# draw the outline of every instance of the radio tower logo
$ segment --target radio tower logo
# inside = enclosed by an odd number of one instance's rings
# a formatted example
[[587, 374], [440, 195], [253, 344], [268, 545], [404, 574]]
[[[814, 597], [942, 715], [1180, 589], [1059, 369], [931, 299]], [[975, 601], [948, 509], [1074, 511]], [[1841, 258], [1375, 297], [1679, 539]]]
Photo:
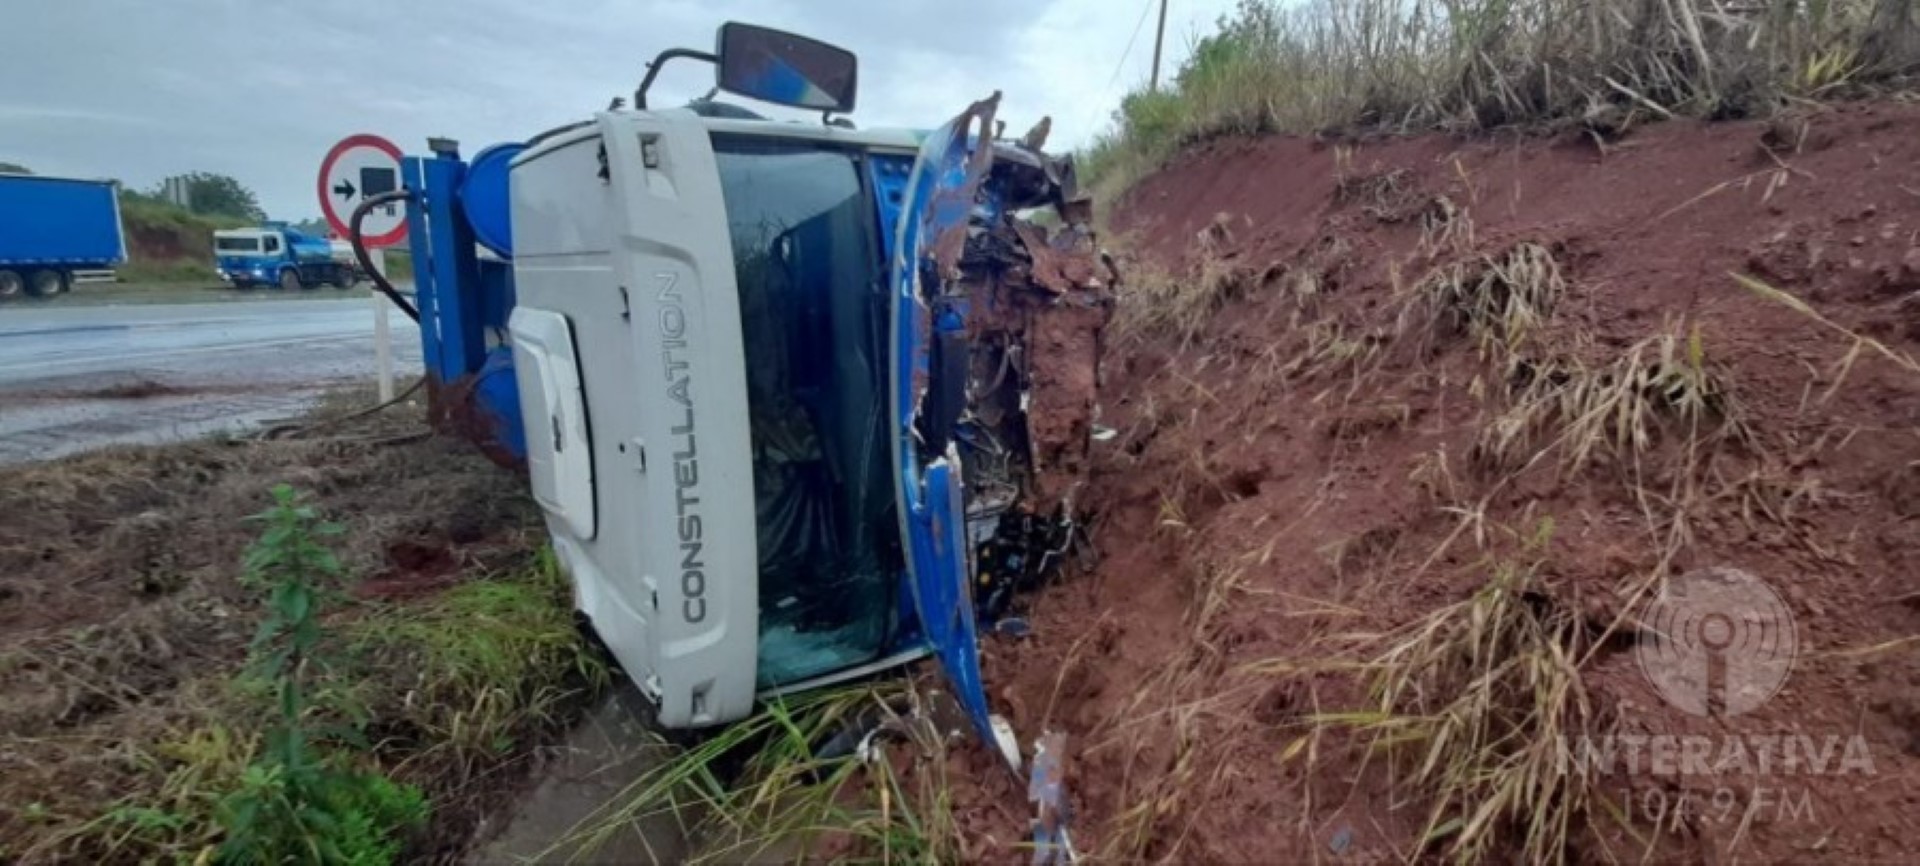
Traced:
[[1788, 678], [1798, 649], [1797, 632], [1790, 609], [1767, 584], [1745, 571], [1726, 566], [1691, 572], [1671, 580], [1649, 608], [1636, 649], [1641, 668], [1666, 701], [1682, 711], [1701, 716], [1731, 717], [1755, 710], [1775, 694]]

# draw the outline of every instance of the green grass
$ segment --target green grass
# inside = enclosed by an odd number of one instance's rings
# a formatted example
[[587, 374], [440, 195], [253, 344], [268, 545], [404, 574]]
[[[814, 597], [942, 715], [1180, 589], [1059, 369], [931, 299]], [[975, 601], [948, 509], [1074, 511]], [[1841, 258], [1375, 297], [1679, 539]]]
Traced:
[[126, 282], [207, 287], [219, 286], [221, 282], [213, 267], [211, 254], [213, 233], [217, 230], [244, 227], [248, 221], [231, 217], [203, 215], [137, 194], [122, 194], [119, 200], [130, 260], [116, 269], [121, 280]]
[[[121, 283], [177, 285], [204, 287], [219, 287], [222, 281], [210, 261], [174, 260], [170, 261], [130, 261], [114, 269]], [[84, 288], [86, 283], [75, 288]]]
[[1084, 176], [1091, 179], [1097, 200], [1108, 200], [1189, 143], [1219, 135], [1380, 131], [1475, 130], [1509, 125], [1582, 124], [1600, 134], [1613, 134], [1636, 121], [1682, 115], [1714, 119], [1765, 115], [1792, 104], [1905, 89], [1920, 70], [1920, 0], [1769, 0], [1746, 5], [1699, 0], [1311, 0], [1298, 4], [1245, 0], [1214, 34], [1202, 38], [1166, 90], [1129, 93], [1116, 113], [1116, 126], [1084, 152]]
[[[573, 626], [568, 588], [549, 554], [543, 552], [525, 567], [476, 577], [431, 597], [404, 602], [351, 604], [324, 622], [319, 644], [333, 659], [329, 670], [314, 678], [304, 724], [315, 732], [312, 751], [324, 765], [364, 784], [334, 792], [352, 801], [336, 804], [342, 812], [409, 816], [458, 810], [489, 789], [484, 779], [569, 720], [609, 679], [602, 659]], [[260, 800], [283, 782], [260, 764], [273, 745], [274, 696], [238, 669], [212, 673], [180, 688], [191, 693], [148, 740], [121, 743], [110, 763], [129, 786], [91, 815], [44, 811], [36, 837], [0, 847], [0, 860], [6, 855], [123, 862], [209, 862], [230, 840], [225, 827], [236, 803]], [[373, 835], [365, 847], [393, 856], [400, 850]], [[432, 802], [416, 802], [415, 788]]]
[[517, 739], [561, 724], [565, 710], [608, 685], [609, 670], [572, 623], [570, 589], [550, 551], [543, 550], [532, 566], [519, 574], [465, 583], [425, 601], [390, 605], [354, 624], [347, 632], [356, 657], [366, 661], [359, 687], [374, 689], [390, 702], [369, 707], [389, 726], [415, 744], [407, 748], [407, 759], [424, 771], [465, 778], [490, 759], [504, 756], [520, 745]]
[[413, 263], [410, 253], [403, 250], [390, 250], [386, 254], [386, 272], [389, 280], [396, 283], [412, 280], [414, 275]]
[[[955, 862], [960, 850], [944, 773], [946, 738], [924, 714], [924, 699], [901, 680], [831, 689], [772, 700], [753, 715], [675, 753], [577, 825], [573, 833], [540, 859], [591, 862], [604, 845], [630, 827], [668, 815], [680, 822], [696, 845], [688, 860], [698, 863], [802, 861], [837, 853], [839, 859], [867, 862]], [[870, 731], [862, 740], [872, 750], [831, 753], [821, 747], [847, 731]]]
[[211, 233], [216, 230], [246, 227], [251, 221], [236, 217], [199, 214], [163, 201], [158, 201], [139, 196], [122, 195], [120, 202], [123, 223], [130, 229], [136, 228], [169, 231], [184, 235], [204, 233], [207, 239], [206, 247], [211, 250]]

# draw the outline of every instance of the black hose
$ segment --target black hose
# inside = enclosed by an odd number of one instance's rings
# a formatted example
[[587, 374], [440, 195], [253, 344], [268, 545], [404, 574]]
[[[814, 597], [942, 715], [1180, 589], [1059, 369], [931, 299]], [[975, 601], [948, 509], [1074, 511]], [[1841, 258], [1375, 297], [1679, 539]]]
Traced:
[[419, 313], [412, 303], [405, 299], [374, 265], [366, 248], [361, 228], [362, 221], [374, 207], [410, 199], [413, 192], [403, 188], [367, 197], [354, 209], [349, 221], [349, 239], [359, 265], [374, 283], [377, 289], [383, 293], [411, 319], [417, 324], [420, 319]]
[[295, 439], [314, 432], [331, 428], [347, 422], [370, 416], [407, 400], [423, 387], [427, 379], [423, 376], [393, 398], [360, 410], [307, 423], [288, 423], [269, 428], [258, 434], [257, 438], [264, 440]]

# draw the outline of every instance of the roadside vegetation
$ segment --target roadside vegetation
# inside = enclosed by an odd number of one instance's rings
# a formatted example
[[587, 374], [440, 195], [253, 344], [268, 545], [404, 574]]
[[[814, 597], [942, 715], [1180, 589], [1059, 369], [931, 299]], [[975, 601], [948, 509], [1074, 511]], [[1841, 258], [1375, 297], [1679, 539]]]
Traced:
[[663, 826], [687, 846], [684, 852], [652, 851], [659, 863], [679, 858], [691, 863], [834, 861], [936, 863], [977, 861], [984, 852], [963, 837], [956, 822], [947, 772], [949, 753], [972, 736], [965, 728], [943, 730], [934, 720], [944, 713], [932, 704], [943, 697], [913, 681], [889, 680], [831, 688], [770, 700], [754, 715], [687, 744], [667, 745], [667, 758], [587, 817], [540, 859], [561, 862], [604, 862], [611, 841]]
[[1920, 72], [1920, 3], [1915, 0], [1828, 0], [1731, 4], [1688, 0], [1465, 0], [1311, 0], [1298, 4], [1247, 0], [1202, 40], [1165, 90], [1130, 92], [1115, 113], [1115, 126], [1083, 155], [1099, 201], [1107, 202], [1187, 145], [1219, 135], [1463, 131], [1512, 126], [1577, 126], [1605, 139], [1638, 123], [1679, 116], [1720, 119], [1764, 116], [1819, 101], [1884, 94], [1911, 86]]
[[212, 237], [216, 230], [243, 227], [253, 222], [246, 217], [234, 214], [198, 213], [178, 206], [146, 193], [123, 189], [120, 198], [122, 221], [130, 259], [116, 270], [121, 281], [133, 283], [163, 283], [213, 286], [221, 284], [212, 264]]
[[[492, 466], [464, 443], [421, 435], [418, 406], [405, 406], [343, 426], [286, 427], [281, 438], [220, 440], [100, 452], [48, 463], [0, 468], [0, 509], [13, 516], [0, 527], [0, 860], [8, 862], [338, 862], [368, 864], [453, 857], [465, 850], [482, 819], [507, 802], [534, 749], [552, 741], [610, 680], [606, 666], [572, 623], [569, 589], [550, 555], [517, 475]], [[327, 418], [366, 402], [357, 392], [319, 410]]]
[[[123, 189], [121, 193], [121, 213], [128, 244], [129, 260], [116, 270], [120, 282], [139, 285], [217, 288], [224, 285], [213, 267], [213, 233], [218, 230], [258, 226], [260, 218], [241, 215], [235, 211], [242, 206], [253, 208], [251, 192], [233, 182], [239, 191], [218, 197], [221, 202], [232, 198], [239, 205], [222, 205], [216, 210], [182, 208], [151, 193]], [[409, 282], [412, 278], [411, 256], [404, 248], [387, 251], [387, 271], [390, 279]], [[317, 236], [325, 236], [328, 230], [324, 224], [311, 221], [293, 227]]]

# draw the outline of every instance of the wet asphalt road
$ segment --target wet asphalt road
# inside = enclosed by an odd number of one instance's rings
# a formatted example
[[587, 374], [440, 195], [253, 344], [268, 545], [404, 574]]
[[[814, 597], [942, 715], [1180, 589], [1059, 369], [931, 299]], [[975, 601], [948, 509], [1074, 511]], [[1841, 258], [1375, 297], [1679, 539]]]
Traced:
[[[43, 459], [119, 443], [167, 441], [238, 429], [300, 413], [330, 386], [369, 379], [375, 375], [373, 310], [367, 297], [269, 300], [211, 304], [135, 305], [95, 307], [34, 307], [20, 302], [0, 307], [0, 462]], [[402, 386], [421, 371], [418, 332], [396, 309], [390, 313], [396, 374]]]

